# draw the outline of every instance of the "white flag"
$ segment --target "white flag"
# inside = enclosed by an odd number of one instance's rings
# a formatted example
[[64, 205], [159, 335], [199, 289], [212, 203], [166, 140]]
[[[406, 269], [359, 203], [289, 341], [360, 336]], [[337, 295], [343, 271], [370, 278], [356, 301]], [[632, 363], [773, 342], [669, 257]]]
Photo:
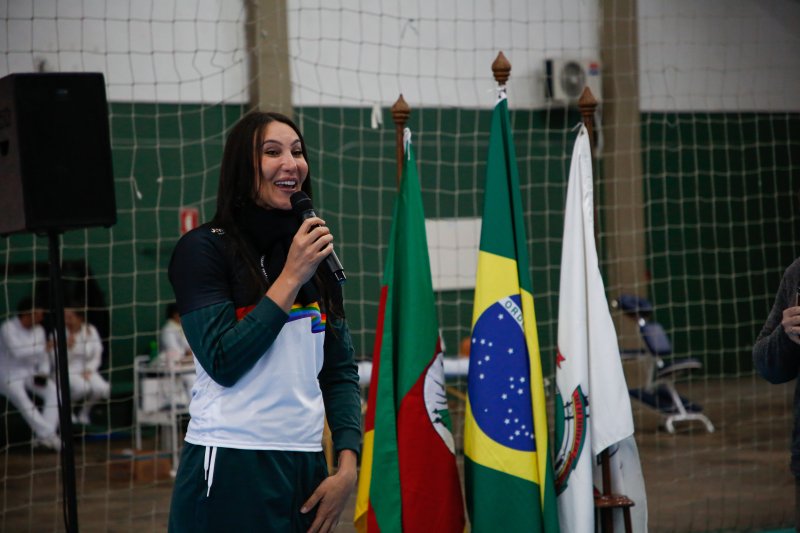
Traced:
[[[573, 150], [567, 194], [559, 292], [556, 419], [556, 444], [560, 446], [554, 465], [561, 531], [568, 533], [581, 533], [594, 530], [593, 466], [597, 455], [606, 448], [633, 435], [633, 422], [629, 397], [621, 363], [616, 334], [607, 303], [594, 240], [592, 161], [587, 129], [582, 125]], [[614, 492], [626, 495], [644, 508], [644, 522], [634, 524], [634, 531], [647, 531], [643, 481], [640, 494], [627, 494], [612, 485]], [[621, 454], [631, 446], [618, 448], [615, 460], [625, 459]], [[641, 474], [637, 451], [635, 469]]]

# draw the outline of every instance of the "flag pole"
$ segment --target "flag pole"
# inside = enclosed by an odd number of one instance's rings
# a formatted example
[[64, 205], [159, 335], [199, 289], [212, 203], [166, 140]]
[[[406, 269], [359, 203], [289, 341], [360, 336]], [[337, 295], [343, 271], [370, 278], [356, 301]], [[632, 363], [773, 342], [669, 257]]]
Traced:
[[[398, 192], [400, 188], [405, 154], [404, 143], [404, 130], [411, 112], [408, 104], [404, 99], [401, 93], [391, 109], [392, 116], [395, 124], [396, 136], [396, 160], [397, 172], [396, 177]], [[466, 395], [460, 391], [451, 386], [446, 386], [447, 392], [463, 401], [466, 401]]]
[[[595, 113], [598, 103], [592, 92], [587, 85], [583, 91], [578, 101], [578, 106], [580, 111], [582, 123], [587, 130], [591, 154], [593, 182], [596, 174], [595, 155], [596, 155], [594, 129], [594, 119]], [[593, 224], [595, 243], [596, 248], [599, 252], [599, 246], [600, 242], [598, 232], [598, 222], [599, 222], [597, 205], [593, 202], [594, 224]]]
[[[511, 68], [511, 64], [502, 51], [499, 51], [491, 66], [494, 78], [498, 85], [498, 90], [503, 90], [510, 76]], [[466, 401], [466, 395], [460, 392], [450, 388], [447, 390], [463, 401]]]
[[578, 106], [582, 117], [582, 121], [588, 132], [589, 136], [590, 146], [592, 154], [592, 159], [594, 162], [595, 148], [594, 125], [594, 116], [598, 103], [592, 92], [588, 86], [586, 86], [583, 91], [578, 101]]
[[[626, 532], [630, 533], [632, 528], [630, 513], [630, 508], [634, 503], [626, 496], [612, 493], [608, 448], [601, 452], [599, 456], [602, 474], [602, 494], [595, 496], [595, 507], [600, 510], [602, 522], [602, 532], [607, 533], [613, 533], [614, 529], [613, 522], [613, 509], [622, 508]], [[587, 128], [593, 169], [595, 165], [594, 117], [598, 102], [587, 85], [578, 101], [578, 106], [581, 114], [583, 125]], [[595, 203], [594, 208], [594, 233], [596, 248], [599, 243], [597, 221], [597, 207]]]
[[392, 116], [395, 124], [396, 142], [396, 164], [397, 168], [396, 177], [396, 182], [397, 188], [399, 191], [402, 176], [404, 152], [403, 139], [405, 126], [410, 115], [410, 108], [404, 99], [401, 93], [391, 109]]

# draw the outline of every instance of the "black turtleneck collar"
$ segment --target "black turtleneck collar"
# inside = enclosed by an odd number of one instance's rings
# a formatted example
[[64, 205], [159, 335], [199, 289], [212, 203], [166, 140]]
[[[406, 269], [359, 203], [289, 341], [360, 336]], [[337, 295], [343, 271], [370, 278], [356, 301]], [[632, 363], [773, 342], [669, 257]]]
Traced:
[[[283, 270], [288, 252], [293, 238], [300, 226], [300, 222], [292, 210], [270, 209], [265, 209], [248, 202], [242, 209], [240, 218], [244, 235], [254, 247], [260, 258], [260, 268], [270, 284], [275, 281]], [[313, 278], [301, 288], [298, 294], [298, 300], [303, 306], [319, 300], [319, 292]]]

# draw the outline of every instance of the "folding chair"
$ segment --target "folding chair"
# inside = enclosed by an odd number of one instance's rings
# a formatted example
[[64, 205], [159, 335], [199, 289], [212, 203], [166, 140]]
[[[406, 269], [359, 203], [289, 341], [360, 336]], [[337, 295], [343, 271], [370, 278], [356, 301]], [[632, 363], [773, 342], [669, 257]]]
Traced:
[[[624, 294], [611, 303], [612, 308], [617, 308], [637, 322], [640, 335], [647, 350], [636, 350], [635, 354], [650, 357], [651, 363], [644, 386], [640, 388], [629, 389], [630, 395], [661, 415], [663, 427], [670, 433], [675, 433], [675, 422], [696, 421], [702, 422], [708, 432], [714, 432], [714, 427], [709, 419], [702, 411], [702, 407], [679, 394], [675, 385], [677, 380], [702, 367], [701, 361], [695, 358], [672, 359], [668, 361], [664, 360], [672, 354], [672, 347], [669, 337], [661, 324], [653, 320], [649, 320], [653, 312], [652, 304], [644, 298], [628, 294]], [[626, 351], [621, 355], [630, 357], [631, 351]]]

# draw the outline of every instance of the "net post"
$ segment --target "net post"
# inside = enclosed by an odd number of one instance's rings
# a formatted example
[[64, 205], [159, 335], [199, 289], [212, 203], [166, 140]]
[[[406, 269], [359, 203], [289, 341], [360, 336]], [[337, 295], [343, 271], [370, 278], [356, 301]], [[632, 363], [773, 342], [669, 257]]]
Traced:
[[410, 114], [410, 108], [404, 99], [401, 93], [396, 101], [391, 108], [391, 113], [395, 124], [396, 142], [396, 163], [397, 167], [396, 178], [396, 184], [399, 191], [402, 176], [403, 160], [404, 155], [403, 136], [404, 129]]
[[245, 3], [247, 21], [245, 25], [246, 35], [249, 51], [248, 60], [251, 71], [251, 81], [248, 88], [251, 108], [255, 109], [277, 111], [289, 117], [294, 116], [291, 98], [291, 82], [287, 0], [252, 0]]
[[[604, 205], [608, 206], [603, 216], [606, 255], [603, 265], [609, 276], [606, 287], [611, 294], [630, 293], [645, 297], [651, 288], [647, 262], [647, 233], [642, 141], [642, 125], [643, 115], [640, 102], [639, 28], [636, 23], [641, 18], [636, 0], [600, 0], [599, 5], [600, 21], [600, 52], [603, 69], [603, 93], [602, 97], [603, 131], [602, 155], [604, 176], [602, 182]], [[635, 321], [619, 319], [615, 321], [620, 346], [633, 347], [637, 345], [639, 334]]]

